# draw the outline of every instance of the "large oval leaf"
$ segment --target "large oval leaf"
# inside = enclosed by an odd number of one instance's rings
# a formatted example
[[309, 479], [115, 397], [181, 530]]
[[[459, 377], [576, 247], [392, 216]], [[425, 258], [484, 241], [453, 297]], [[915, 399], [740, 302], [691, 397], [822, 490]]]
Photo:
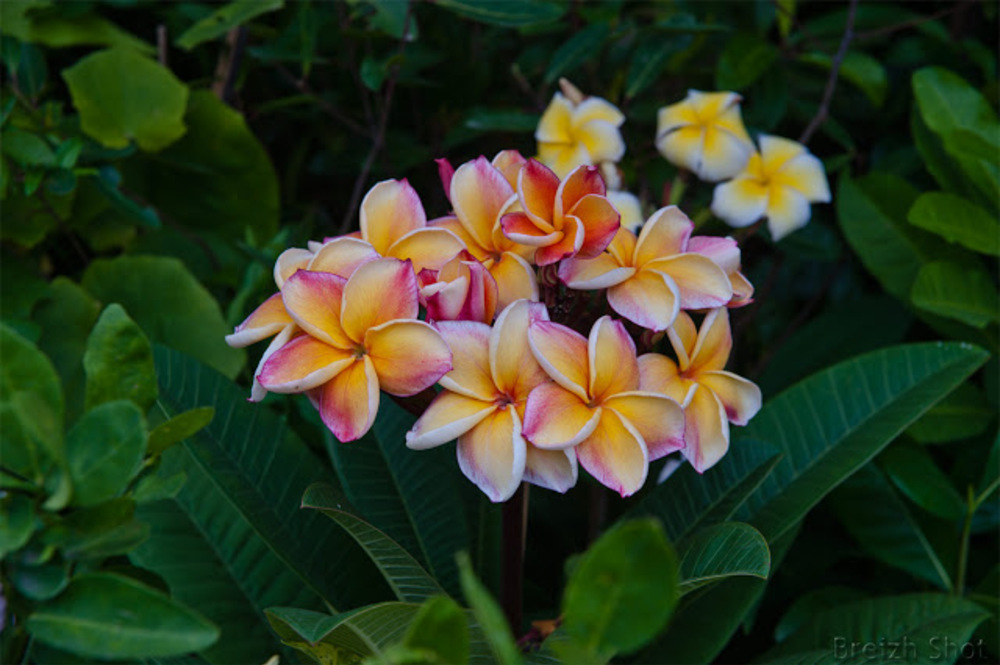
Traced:
[[74, 485], [73, 504], [79, 506], [93, 506], [117, 495], [126, 488], [140, 469], [146, 446], [147, 435], [144, 416], [133, 402], [126, 400], [117, 400], [102, 404], [90, 410], [76, 423], [67, 436], [66, 452], [70, 474]]
[[936, 315], [954, 319], [977, 328], [984, 328], [988, 323], [996, 322], [998, 317], [997, 304], [999, 296], [992, 276], [974, 261], [961, 264], [951, 261], [934, 261], [921, 266], [912, 287], [911, 300], [916, 307]]
[[678, 554], [680, 558], [680, 571], [679, 578], [681, 595], [685, 595], [707, 584], [734, 576], [750, 576], [766, 579], [770, 570], [770, 551], [764, 537], [750, 525], [737, 522], [727, 522], [701, 530], [678, 544]]
[[957, 243], [971, 250], [1000, 257], [1000, 224], [995, 217], [979, 206], [960, 196], [943, 192], [927, 192], [920, 195], [908, 212], [908, 221], [915, 226], [938, 235], [953, 243]]
[[119, 304], [111, 304], [103, 311], [89, 337], [83, 363], [87, 377], [85, 405], [87, 409], [111, 400], [130, 399], [145, 413], [157, 398], [157, 387], [151, 347], [146, 336]]

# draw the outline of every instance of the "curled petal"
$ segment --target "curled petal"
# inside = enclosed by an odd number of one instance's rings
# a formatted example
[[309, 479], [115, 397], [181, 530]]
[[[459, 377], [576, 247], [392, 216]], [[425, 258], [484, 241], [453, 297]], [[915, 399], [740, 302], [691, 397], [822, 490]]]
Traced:
[[693, 222], [676, 206], [669, 206], [657, 210], [642, 227], [634, 251], [634, 264], [640, 267], [651, 261], [685, 252], [689, 237], [694, 227]]
[[639, 387], [639, 372], [636, 360], [636, 346], [622, 323], [604, 315], [594, 324], [588, 339], [589, 379], [589, 396], [597, 403], [617, 393], [635, 390]]
[[695, 345], [690, 356], [691, 362], [690, 371], [697, 374], [705, 371], [722, 370], [727, 363], [732, 347], [732, 339], [728, 311], [725, 307], [709, 311], [701, 325]]
[[299, 270], [286, 281], [281, 292], [284, 305], [288, 313], [298, 326], [314, 337], [335, 346], [342, 348], [352, 348], [352, 343], [343, 330], [340, 318], [343, 293], [346, 281], [343, 277], [330, 273]]
[[260, 372], [256, 378], [266, 390], [279, 393], [297, 393], [306, 391], [324, 384], [354, 362], [355, 358], [351, 352], [331, 346], [308, 335], [302, 335], [292, 340], [273, 353], [262, 366]]
[[700, 121], [696, 110], [689, 100], [686, 99], [682, 101], [659, 109], [657, 116], [657, 138], [671, 131], [687, 125], [697, 125]]
[[591, 408], [577, 396], [565, 390], [556, 384], [548, 382], [538, 385], [529, 395], [524, 410], [524, 436], [536, 446], [543, 448], [567, 448], [578, 444], [592, 434], [600, 419], [602, 407]]
[[659, 331], [666, 329], [675, 319], [679, 313], [680, 296], [677, 286], [670, 277], [660, 272], [649, 270], [641, 270], [624, 283], [610, 287], [607, 294], [609, 304], [615, 312], [634, 323], [650, 330]]
[[806, 225], [810, 218], [811, 212], [808, 200], [796, 190], [786, 186], [772, 186], [767, 209], [768, 227], [773, 239], [777, 241], [796, 230]]
[[593, 120], [581, 126], [577, 132], [579, 142], [584, 145], [591, 159], [595, 163], [605, 161], [617, 162], [625, 155], [626, 147], [620, 132], [616, 126], [603, 120]]
[[744, 143], [752, 148], [752, 142], [747, 132], [741, 116], [739, 105], [740, 98], [737, 95], [735, 100], [717, 116], [714, 122], [715, 126], [726, 131], [732, 135], [738, 140]]
[[758, 180], [749, 178], [737, 178], [716, 186], [711, 206], [712, 213], [731, 226], [738, 228], [748, 226], [762, 217], [767, 209], [769, 197], [768, 187], [762, 184]]
[[658, 353], [649, 353], [639, 356], [637, 360], [640, 378], [639, 391], [663, 394], [681, 403], [686, 397], [692, 382], [680, 376], [678, 365], [671, 359]]
[[730, 279], [734, 294], [733, 299], [727, 306], [731, 308], [744, 306], [753, 301], [754, 288], [747, 278], [740, 272], [735, 272], [730, 275]]
[[325, 243], [316, 253], [308, 265], [308, 270], [332, 273], [348, 279], [358, 266], [381, 257], [371, 244], [358, 238], [340, 237]]
[[253, 402], [259, 402], [266, 396], [267, 390], [260, 382], [258, 377], [261, 373], [266, 362], [274, 353], [285, 345], [294, 337], [298, 334], [302, 334], [300, 329], [293, 324], [287, 326], [274, 337], [262, 355], [254, 372], [254, 376], [251, 389], [251, 395], [248, 401]]
[[535, 255], [535, 263], [539, 266], [548, 265], [569, 257], [575, 256], [580, 251], [585, 239], [585, 229], [580, 219], [572, 215], [568, 215], [563, 218], [563, 228], [556, 242], [538, 248]]
[[233, 333], [225, 337], [226, 343], [232, 347], [244, 347], [272, 336], [278, 333], [293, 322], [286, 309], [280, 292], [273, 295], [266, 300], [240, 324], [235, 329]]
[[452, 232], [443, 228], [423, 228], [410, 232], [393, 243], [388, 249], [385, 255], [402, 260], [410, 260], [416, 273], [424, 269], [438, 270], [444, 264], [466, 248], [464, 242]]
[[528, 332], [529, 344], [534, 357], [549, 376], [562, 387], [576, 395], [582, 400], [590, 401], [587, 393], [589, 368], [588, 363], [588, 340], [577, 332], [563, 325], [541, 320], [535, 320], [530, 324]]
[[483, 323], [468, 321], [441, 321], [436, 324], [436, 328], [452, 353], [452, 369], [439, 380], [444, 389], [466, 396], [484, 401], [493, 401], [497, 396], [497, 390], [491, 375], [489, 352], [491, 328]]
[[686, 370], [690, 365], [690, 360], [698, 338], [698, 330], [690, 316], [687, 312], [681, 311], [669, 331], [670, 340], [681, 366], [682, 370]]
[[465, 163], [457, 169], [451, 183], [451, 199], [457, 218], [468, 233], [484, 249], [492, 246], [491, 236], [493, 228], [507, 201], [514, 195], [514, 191], [501, 172], [482, 156], [475, 160]]
[[365, 333], [365, 347], [375, 369], [382, 390], [397, 396], [410, 396], [432, 386], [443, 376], [452, 369], [452, 354], [448, 345], [437, 330], [422, 321], [412, 320], [395, 320], [370, 329]]
[[615, 394], [604, 402], [605, 407], [614, 411], [632, 425], [642, 437], [647, 447], [650, 461], [658, 459], [685, 447], [684, 437], [685, 419], [683, 410], [677, 401], [665, 395], [652, 392], [636, 392]]
[[548, 321], [548, 311], [542, 303], [518, 300], [503, 310], [498, 316], [489, 336], [489, 348], [488, 355], [489, 369], [496, 387], [500, 392], [519, 402], [526, 400], [529, 393], [539, 384], [548, 380], [548, 376], [534, 357], [528, 344], [528, 328], [532, 320]]
[[460, 239], [463, 243], [466, 249], [476, 258], [481, 261], [487, 258], [489, 254], [488, 249], [480, 244], [465, 228], [455, 216], [446, 216], [432, 220], [428, 224], [428, 228], [442, 228], [448, 230]]
[[786, 138], [769, 135], [760, 135], [759, 140], [761, 149], [762, 169], [767, 175], [772, 176], [777, 173], [787, 164], [796, 158], [807, 153], [806, 147], [800, 143]]
[[625, 116], [619, 109], [604, 98], [593, 96], [585, 98], [575, 109], [572, 118], [574, 126], [578, 129], [594, 121], [605, 122], [617, 128], [625, 122]]
[[578, 467], [575, 449], [547, 450], [528, 444], [526, 448], [527, 452], [523, 480], [537, 486], [563, 493], [575, 485], [578, 477]]
[[570, 288], [580, 290], [594, 290], [608, 288], [626, 281], [636, 273], [635, 268], [622, 266], [609, 254], [604, 253], [593, 259], [570, 258], [561, 262], [558, 271], [559, 278]]
[[340, 321], [344, 331], [355, 343], [361, 344], [368, 329], [396, 319], [415, 319], [419, 311], [417, 279], [410, 262], [389, 258], [385, 258], [366, 263], [357, 269], [343, 287]]
[[589, 165], [583, 165], [576, 168], [559, 184], [554, 201], [554, 213], [557, 218], [565, 214], [572, 214], [573, 209], [581, 199], [589, 195], [596, 195], [602, 198], [606, 193], [606, 186], [598, 167]]
[[687, 251], [705, 256], [713, 261], [728, 275], [739, 270], [741, 262], [741, 253], [736, 241], [730, 237], [696, 236], [691, 238], [687, 246]]
[[574, 205], [569, 214], [580, 219], [585, 229], [585, 238], [578, 252], [579, 258], [593, 258], [601, 254], [609, 245], [620, 227], [620, 214], [606, 197], [592, 194], [583, 197]]
[[685, 309], [704, 309], [723, 306], [729, 302], [733, 295], [731, 283], [725, 272], [712, 260], [699, 254], [685, 253], [651, 262], [645, 265], [646, 270], [659, 272], [669, 276], [677, 286], [680, 297], [680, 308]]
[[519, 172], [527, 162], [527, 159], [522, 156], [517, 150], [503, 150], [496, 155], [491, 162], [503, 175], [510, 185], [512, 190], [516, 190]]
[[762, 395], [758, 386], [749, 380], [729, 372], [721, 371], [706, 371], [699, 375], [698, 380], [700, 384], [713, 392], [725, 408], [728, 420], [732, 423], [741, 426], [746, 425], [760, 409], [762, 405]]
[[356, 360], [322, 387], [319, 396], [319, 412], [324, 423], [339, 441], [344, 442], [352, 441], [364, 436], [372, 426], [378, 409], [380, 396], [378, 378], [371, 360], [367, 356]]
[[438, 167], [439, 176], [441, 180], [445, 195], [450, 200], [450, 195], [451, 183], [455, 170], [449, 160], [445, 158], [439, 158], [434, 160]]
[[620, 191], [609, 191], [606, 196], [613, 206], [619, 211], [621, 218], [620, 223], [622, 228], [625, 228], [634, 233], [638, 231], [643, 224], [644, 218], [639, 200], [635, 195], [628, 192]]
[[426, 214], [418, 195], [411, 185], [405, 180], [388, 180], [377, 183], [364, 197], [360, 210], [360, 227], [362, 238], [371, 244], [381, 255], [385, 256], [390, 246], [397, 240], [409, 232], [426, 226]]
[[531, 265], [524, 259], [512, 252], [504, 252], [499, 259], [489, 266], [489, 270], [497, 284], [498, 294], [497, 309], [501, 310], [516, 300], [523, 299], [537, 301], [539, 297], [536, 274]]
[[600, 422], [591, 435], [578, 446], [576, 450], [580, 464], [603, 485], [620, 493], [622, 497], [629, 496], [641, 488], [647, 476], [649, 459], [647, 448], [641, 436], [633, 426], [611, 409], [603, 409]]
[[274, 279], [279, 290], [283, 287], [284, 281], [298, 270], [306, 268], [313, 256], [313, 251], [308, 249], [296, 248], [289, 248], [282, 252], [277, 259], [274, 268]]
[[515, 242], [534, 247], [541, 247], [553, 244], [560, 241], [564, 234], [560, 231], [556, 231], [549, 225], [545, 228], [541, 228], [536, 224], [535, 219], [523, 212], [513, 212], [504, 215], [501, 219], [501, 227], [505, 236]]
[[612, 255], [619, 264], [623, 266], [634, 266], [633, 258], [637, 240], [635, 233], [620, 226], [607, 249], [608, 253]]
[[412, 449], [419, 450], [431, 448], [454, 440], [471, 429], [498, 408], [495, 404], [474, 399], [446, 390], [439, 394], [431, 403], [406, 435], [406, 446]]
[[521, 483], [526, 461], [526, 444], [521, 434], [521, 426], [515, 409], [508, 407], [493, 412], [459, 438], [457, 449], [459, 466], [465, 476], [475, 484], [494, 502], [502, 502], [511, 497]]
[[720, 460], [728, 450], [729, 440], [729, 424], [724, 407], [711, 390], [697, 384], [691, 386], [688, 396], [683, 405], [686, 419], [684, 456], [698, 472], [702, 473]]
[[560, 186], [560, 180], [551, 170], [536, 160], [530, 158], [519, 173], [517, 191], [522, 208], [536, 226], [546, 233], [553, 231], [551, 222], [556, 203], [557, 190]]

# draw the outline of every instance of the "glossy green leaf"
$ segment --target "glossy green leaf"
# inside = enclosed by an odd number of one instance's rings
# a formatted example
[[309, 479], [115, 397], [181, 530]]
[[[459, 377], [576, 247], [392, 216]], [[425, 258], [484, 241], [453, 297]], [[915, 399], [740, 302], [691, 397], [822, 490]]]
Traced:
[[928, 67], [918, 71], [913, 75], [912, 82], [913, 93], [922, 116], [929, 128], [940, 135], [955, 130], [969, 130], [981, 135], [982, 138], [996, 145], [1000, 139], [996, 134], [997, 115], [983, 96], [961, 77], [946, 69], [939, 67]]
[[509, 626], [500, 607], [483, 584], [476, 577], [467, 553], [459, 552], [456, 556], [462, 591], [467, 603], [471, 608], [476, 619], [493, 651], [496, 662], [502, 665], [519, 665], [521, 661], [520, 654]]
[[242, 367], [245, 355], [242, 350], [229, 348], [223, 337], [231, 331], [214, 298], [190, 273], [180, 261], [172, 258], [145, 256], [123, 256], [113, 259], [99, 259], [90, 264], [82, 279], [83, 286], [104, 303], [116, 302], [121, 304], [150, 337], [152, 341], [166, 344], [197, 358], [231, 377]]
[[625, 81], [625, 98], [632, 98], [638, 95], [656, 81], [666, 67], [671, 57], [692, 45], [693, 39], [690, 34], [676, 34], [667, 36], [651, 34], [639, 42], [633, 51]]
[[341, 662], [337, 660], [326, 661], [325, 657], [340, 650], [346, 651], [348, 656], [377, 656], [388, 647], [400, 641], [419, 612], [420, 606], [415, 604], [392, 602], [365, 606], [339, 615], [332, 615], [284, 607], [276, 607], [267, 609], [267, 616], [272, 628], [285, 643], [312, 656], [321, 662]]
[[715, 78], [716, 89], [723, 90], [742, 91], [751, 85], [775, 64], [780, 54], [777, 48], [772, 44], [751, 33], [740, 33], [728, 41], [726, 46], [719, 57]]
[[599, 538], [582, 557], [572, 572], [564, 593], [562, 608], [566, 633], [585, 652], [602, 661], [616, 654], [634, 652], [660, 632], [672, 614], [678, 598], [678, 559], [658, 522], [647, 518], [620, 523]]
[[679, 570], [680, 595], [686, 595], [705, 585], [731, 576], [751, 576], [766, 579], [770, 571], [770, 551], [764, 537], [750, 525], [738, 522], [725, 522], [698, 531], [678, 544], [677, 553], [680, 559]]
[[83, 363], [87, 377], [85, 406], [88, 410], [106, 402], [122, 399], [131, 400], [145, 413], [154, 402], [157, 395], [157, 387], [151, 347], [145, 335], [119, 304], [110, 304], [103, 311], [89, 337]]
[[944, 519], [954, 521], [960, 520], [966, 513], [966, 503], [948, 478], [938, 466], [926, 449], [914, 446], [894, 445], [886, 450], [878, 459], [879, 464], [900, 491], [915, 503], [927, 511]]
[[22, 21], [8, 32], [5, 28], [4, 33], [11, 34], [22, 41], [40, 44], [52, 48], [61, 48], [81, 46], [129, 47], [141, 53], [154, 54], [156, 48], [109, 21], [94, 14], [88, 13], [81, 16], [63, 16], [53, 13], [48, 13]]
[[508, 111], [493, 109], [473, 109], [466, 118], [465, 123], [467, 128], [485, 131], [520, 132], [533, 132], [540, 119], [540, 115], [513, 110]]
[[0, 148], [1, 153], [11, 159], [17, 166], [36, 166], [46, 168], [54, 168], [57, 162], [55, 153], [50, 145], [42, 136], [37, 133], [25, 130], [15, 126], [9, 126], [4, 128], [0, 137], [2, 141]]
[[826, 494], [868, 461], [931, 406], [945, 396], [987, 360], [989, 354], [978, 348], [964, 343], [927, 343], [898, 346], [860, 356], [812, 376], [768, 402], [744, 431], [745, 436], [774, 443], [783, 453], [782, 460], [737, 514], [737, 518], [755, 525], [771, 542], [792, 527]]
[[943, 192], [927, 192], [921, 194], [909, 211], [908, 220], [913, 225], [942, 237], [948, 241], [978, 252], [1000, 257], [1000, 222], [986, 211], [963, 197]]
[[89, 410], [73, 427], [67, 435], [66, 452], [70, 473], [74, 487], [73, 506], [91, 506], [116, 496], [124, 490], [139, 470], [146, 447], [146, 428], [143, 414], [131, 401], [117, 400], [104, 403]]
[[993, 277], [974, 262], [961, 264], [950, 261], [934, 261], [921, 266], [912, 287], [911, 300], [916, 307], [936, 315], [957, 320], [978, 329], [998, 320], [997, 304], [1000, 299]]
[[782, 615], [775, 629], [775, 642], [782, 642], [814, 618], [817, 613], [846, 603], [866, 598], [866, 593], [853, 587], [835, 586], [826, 586], [810, 590], [796, 599]]
[[188, 475], [182, 471], [167, 477], [154, 473], [143, 477], [138, 481], [132, 495], [134, 500], [139, 504], [148, 502], [175, 498], [185, 483]]
[[922, 157], [923, 165], [932, 176], [941, 188], [948, 192], [967, 198], [973, 197], [975, 193], [975, 187], [963, 173], [961, 166], [955, 160], [945, 149], [943, 139], [929, 128], [920, 113], [915, 104], [910, 116], [910, 129], [914, 144]]
[[996, 416], [996, 410], [988, 401], [985, 395], [974, 384], [966, 383], [960, 386], [932, 408], [922, 417], [907, 429], [906, 433], [920, 443], [929, 444], [949, 443], [973, 437], [985, 431]]
[[506, 27], [515, 27], [552, 22], [560, 18], [566, 11], [566, 5], [546, 0], [437, 0], [436, 5], [470, 19], [488, 24]]
[[598, 56], [605, 41], [610, 33], [610, 27], [604, 23], [595, 23], [580, 30], [574, 34], [557, 49], [553, 54], [543, 80], [549, 85], [565, 74], [570, 74], [579, 66]]
[[159, 425], [150, 432], [146, 451], [148, 456], [155, 457], [171, 446], [190, 437], [205, 427], [212, 421], [215, 412], [212, 407], [198, 407], [179, 414]]
[[106, 659], [118, 659], [181, 654], [205, 648], [218, 638], [219, 630], [199, 614], [177, 603], [165, 595], [127, 577], [105, 573], [88, 573], [75, 578], [66, 591], [54, 600], [41, 605], [28, 617], [27, 628], [34, 638], [56, 647], [87, 657]]
[[60, 560], [54, 560], [39, 565], [15, 564], [9, 568], [10, 581], [19, 592], [28, 598], [37, 601], [44, 601], [52, 599], [64, 590], [70, 582], [70, 563]]
[[185, 50], [190, 50], [197, 45], [216, 38], [262, 14], [281, 9], [284, 4], [284, 0], [236, 0], [221, 7], [196, 23], [181, 34], [175, 42], [177, 46]]
[[974, 200], [994, 210], [1000, 209], [1000, 165], [996, 156], [1000, 148], [1000, 142], [997, 138], [1000, 133], [1000, 122], [995, 124], [979, 133], [970, 130], [958, 129], [947, 132], [942, 136], [945, 152], [957, 162], [963, 178], [967, 180]]
[[78, 508], [70, 513], [63, 519], [47, 529], [43, 535], [43, 543], [60, 548], [64, 557], [69, 560], [88, 561], [100, 560], [112, 556], [128, 553], [148, 538], [149, 528], [135, 519], [135, 501], [122, 497], [107, 501], [91, 507]]
[[68, 86], [73, 103], [80, 115], [81, 127], [87, 135], [109, 148], [125, 148], [134, 139], [143, 150], [157, 152], [179, 139], [186, 131], [183, 117], [188, 98], [188, 88], [167, 69], [130, 48], [116, 47], [86, 56], [71, 67], [62, 71], [62, 75]]
[[432, 654], [440, 663], [469, 663], [470, 654], [469, 634], [465, 612], [455, 601], [449, 598], [438, 596], [429, 599], [421, 608], [413, 621], [403, 642], [404, 646]]
[[[856, 51], [849, 51], [842, 60], [840, 65], [839, 76], [854, 85], [865, 94], [875, 108], [880, 108], [885, 101], [889, 85], [885, 66], [872, 56]], [[832, 68], [832, 59], [830, 55], [819, 53], [809, 53], [798, 58], [802, 62], [819, 66], [828, 71]]]
[[34, 501], [20, 494], [9, 494], [0, 499], [0, 559], [6, 558], [9, 553], [16, 551], [26, 544], [35, 529]]
[[302, 500], [302, 507], [320, 511], [336, 522], [350, 534], [366, 552], [378, 568], [400, 601], [420, 603], [436, 595], [445, 595], [444, 590], [427, 573], [413, 557], [388, 536], [355, 515], [347, 501], [336, 489], [328, 485], [315, 484], [307, 488]]

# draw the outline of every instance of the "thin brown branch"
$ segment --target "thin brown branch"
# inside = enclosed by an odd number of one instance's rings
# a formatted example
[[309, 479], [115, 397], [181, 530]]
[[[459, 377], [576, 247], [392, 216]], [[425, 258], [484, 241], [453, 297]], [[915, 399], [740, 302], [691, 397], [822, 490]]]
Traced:
[[235, 83], [246, 45], [248, 30], [245, 26], [240, 26], [229, 31], [226, 38], [226, 45], [218, 61], [212, 87], [213, 93], [223, 102], [232, 105], [233, 95]]
[[915, 18], [895, 24], [871, 30], [859, 32], [854, 36], [856, 40], [861, 41], [881, 37], [902, 30], [917, 26], [921, 24], [941, 18], [957, 12], [963, 7], [963, 3], [958, 3], [954, 6], [929, 15]]
[[168, 37], [167, 26], [164, 24], [158, 24], [156, 30], [157, 54], [157, 59], [160, 65], [164, 67], [169, 67], [168, 60]]
[[283, 79], [294, 87], [301, 93], [310, 97], [331, 117], [342, 124], [353, 132], [363, 135], [367, 135], [371, 133], [361, 125], [346, 115], [340, 112], [337, 107], [321, 97], [314, 91], [307, 80], [295, 77], [289, 70], [279, 63], [275, 63], [271, 66], [281, 75]]
[[799, 138], [799, 143], [806, 144], [827, 118], [829, 113], [829, 108], [836, 86], [840, 69], [854, 35], [854, 25], [858, 0], [850, 0], [844, 33], [838, 50], [832, 61], [830, 73], [818, 111]]

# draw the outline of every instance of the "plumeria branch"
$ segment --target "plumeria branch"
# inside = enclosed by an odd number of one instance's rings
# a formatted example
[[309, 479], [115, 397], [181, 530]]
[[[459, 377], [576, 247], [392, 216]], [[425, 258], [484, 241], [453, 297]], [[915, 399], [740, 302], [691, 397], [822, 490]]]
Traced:
[[827, 118], [829, 113], [829, 107], [838, 79], [840, 69], [854, 35], [854, 25], [858, 0], [851, 0], [848, 10], [844, 33], [838, 50], [832, 61], [830, 73], [818, 111], [797, 141], [802, 144], [806, 144]]

